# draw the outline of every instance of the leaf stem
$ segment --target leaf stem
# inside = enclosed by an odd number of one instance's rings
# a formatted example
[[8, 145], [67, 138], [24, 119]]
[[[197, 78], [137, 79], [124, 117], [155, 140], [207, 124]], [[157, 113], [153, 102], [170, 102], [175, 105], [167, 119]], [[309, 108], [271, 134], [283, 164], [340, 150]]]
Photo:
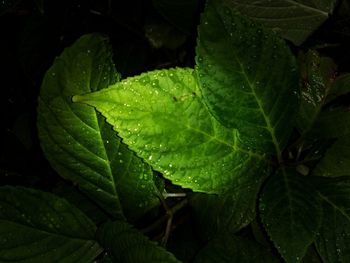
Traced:
[[[188, 204], [188, 199], [184, 199], [172, 207], [170, 208], [168, 208], [167, 213], [154, 222], [152, 224], [141, 230], [142, 233], [145, 234], [151, 232], [156, 229], [166, 221], [169, 220], [170, 214], [172, 218], [174, 214], [178, 211], [184, 207]], [[169, 233], [170, 235], [170, 226], [168, 231]], [[170, 225], [171, 227], [171, 224]], [[168, 228], [168, 225], [167, 226]]]

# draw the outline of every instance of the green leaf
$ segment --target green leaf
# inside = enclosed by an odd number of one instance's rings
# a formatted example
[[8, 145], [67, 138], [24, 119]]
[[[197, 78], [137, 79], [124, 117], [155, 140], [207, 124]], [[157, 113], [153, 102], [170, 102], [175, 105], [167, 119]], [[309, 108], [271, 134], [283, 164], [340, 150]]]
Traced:
[[247, 147], [279, 155], [286, 144], [292, 129], [295, 110], [298, 104], [298, 76], [296, 62], [293, 56], [283, 40], [279, 39], [276, 34], [264, 29], [238, 14], [226, 1], [218, 0], [209, 1], [202, 16], [199, 31], [196, 62], [199, 76], [204, 96], [213, 115], [226, 126], [238, 129], [240, 133], [240, 141]]
[[350, 73], [345, 73], [336, 78], [332, 86], [332, 89], [330, 93], [328, 101], [332, 101], [331, 100], [343, 95], [350, 93]]
[[198, 231], [205, 240], [209, 239], [218, 233], [234, 233], [246, 226], [256, 217], [256, 205], [258, 193], [260, 189], [262, 182], [268, 173], [261, 169], [255, 169], [252, 166], [252, 169], [248, 170], [245, 175], [237, 182], [232, 183], [229, 189], [224, 193], [218, 195], [214, 195], [198, 193], [194, 193], [190, 200], [190, 203], [193, 207], [196, 226]]
[[91, 198], [115, 218], [121, 218], [121, 206], [119, 202], [123, 203], [123, 211], [129, 220], [135, 220], [151, 207], [158, 203], [153, 182], [153, 175], [149, 165], [145, 164], [130, 151], [126, 147], [116, 135], [111, 126], [105, 122], [105, 119], [92, 108], [85, 105], [72, 103], [71, 98], [74, 94], [79, 94], [99, 90], [119, 80], [117, 73], [112, 62], [110, 49], [106, 38], [98, 35], [84, 35], [71, 47], [67, 48], [48, 71], [45, 76], [40, 92], [38, 112], [38, 128], [41, 145], [46, 156], [56, 171], [62, 176], [74, 182], [87, 196]]
[[107, 221], [111, 218], [98, 206], [85, 195], [82, 193], [75, 187], [67, 183], [61, 183], [57, 185], [52, 191], [54, 194], [67, 200], [68, 202], [76, 207], [86, 215], [97, 225]]
[[350, 262], [350, 252], [349, 248], [350, 240], [350, 181], [349, 177], [345, 178], [315, 178], [319, 193], [320, 196], [323, 201], [323, 217], [322, 224], [316, 239], [316, 246], [319, 253], [325, 263], [340, 262], [347, 263], [345, 262]]
[[346, 176], [350, 175], [350, 136], [345, 136], [338, 139], [327, 151], [325, 155], [316, 166], [313, 172], [314, 175], [331, 177]]
[[229, 187], [234, 180], [238, 180], [252, 169], [259, 168], [265, 165], [264, 156], [240, 148], [237, 139], [237, 131], [225, 128], [221, 125], [211, 116], [203, 102], [195, 72], [191, 69], [177, 69], [154, 71], [119, 82], [107, 89], [81, 96], [74, 96], [73, 101], [86, 103], [97, 108], [107, 119], [129, 147], [150, 164], [156, 170], [163, 173], [165, 177], [169, 179], [174, 183], [193, 190], [211, 193], [221, 192]]
[[329, 13], [331, 13], [336, 2], [336, 0], [318, 0], [314, 1], [302, 0], [273, 0], [275, 1], [267, 0], [258, 1], [242, 0], [236, 0], [234, 1], [230, 1], [230, 4], [241, 13], [249, 17], [258, 23], [261, 23], [265, 26], [281, 34], [285, 38], [291, 41], [296, 45], [302, 44], [322, 23], [328, 19]]
[[325, 103], [329, 92], [331, 92], [331, 86], [336, 68], [336, 66], [330, 58], [326, 57], [321, 57], [316, 50], [310, 50], [306, 53], [301, 53], [299, 56], [299, 61], [302, 81], [301, 90], [301, 100], [300, 107], [297, 118], [297, 128], [302, 132], [308, 131], [310, 129]]
[[260, 205], [260, 209], [262, 221], [267, 233], [284, 259], [289, 263], [300, 262], [305, 254], [309, 246], [313, 241], [321, 221], [321, 207], [317, 193], [307, 178], [299, 175], [294, 170], [283, 170], [281, 169], [269, 180], [263, 190]]
[[199, 253], [196, 258], [194, 262], [197, 263], [229, 263], [233, 262], [248, 263], [256, 262], [267, 263], [276, 263], [280, 261], [277, 258], [273, 257], [271, 253], [266, 249], [262, 246], [255, 242], [245, 238], [239, 237], [232, 235], [227, 234], [225, 235], [221, 235], [211, 240]]
[[199, 5], [199, 0], [152, 0], [154, 6], [158, 11], [161, 14], [171, 23], [179, 29], [186, 33], [190, 33], [194, 26], [196, 14], [198, 10]]
[[341, 137], [346, 136], [350, 134], [350, 111], [345, 107], [337, 107], [333, 108], [329, 108], [321, 112], [318, 117], [315, 121], [311, 129], [306, 136], [308, 140], [313, 140], [317, 139], [321, 140], [328, 139], [335, 139]]
[[36, 190], [28, 189], [20, 187], [12, 187], [6, 186], [0, 188], [0, 262], [31, 262], [35, 263], [44, 262], [91, 262], [95, 257], [101, 253], [102, 249], [94, 239], [96, 227], [93, 222], [86, 217], [82, 212], [63, 199], [57, 197], [51, 194]]
[[97, 236], [99, 241], [106, 250], [109, 253], [114, 256], [115, 262], [132, 263], [143, 263], [155, 262], [178, 263], [180, 262], [172, 254], [148, 239], [148, 238], [135, 229], [130, 224], [120, 221], [116, 221], [114, 222], [108, 222], [104, 224], [98, 229]]

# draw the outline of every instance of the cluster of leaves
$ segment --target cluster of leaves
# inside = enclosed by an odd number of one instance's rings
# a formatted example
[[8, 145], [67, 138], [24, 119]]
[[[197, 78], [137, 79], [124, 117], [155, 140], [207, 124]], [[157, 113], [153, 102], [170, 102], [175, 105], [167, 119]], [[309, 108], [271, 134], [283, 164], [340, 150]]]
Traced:
[[[62, 53], [46, 73], [41, 88], [38, 105], [38, 131], [43, 151], [57, 173], [78, 187], [63, 185], [55, 188], [54, 194], [23, 187], [4, 186], [0, 188], [0, 261], [46, 262], [50, 261], [75, 262], [201, 262], [350, 262], [350, 180], [348, 172], [350, 167], [349, 112], [346, 99], [350, 91], [350, 77], [349, 73], [337, 74], [337, 66], [331, 59], [320, 55], [316, 48], [304, 50], [298, 47], [324, 22], [335, 7], [335, 1], [317, 1], [311, 5], [303, 1], [248, 1], [208, 0], [201, 16], [196, 47], [195, 67], [161, 69], [122, 79], [113, 62], [111, 49], [107, 37], [97, 34], [84, 35]], [[184, 5], [193, 11], [198, 1], [173, 1], [173, 13], [167, 13], [167, 1], [154, 1], [158, 11], [185, 33], [192, 16], [178, 22], [177, 17]], [[149, 39], [157, 48], [159, 40], [146, 30]], [[299, 24], [290, 23], [291, 18], [298, 18]]]

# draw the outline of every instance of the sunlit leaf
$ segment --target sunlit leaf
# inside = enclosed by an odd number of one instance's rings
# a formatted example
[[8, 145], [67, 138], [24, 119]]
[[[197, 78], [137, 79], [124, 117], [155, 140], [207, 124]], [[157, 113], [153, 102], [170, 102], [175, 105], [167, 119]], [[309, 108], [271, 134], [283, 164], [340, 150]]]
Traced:
[[121, 81], [106, 89], [80, 96], [74, 96], [73, 101], [86, 103], [95, 107], [102, 113], [113, 126], [125, 143], [156, 170], [162, 173], [175, 184], [198, 191], [213, 193], [221, 192], [228, 188], [233, 181], [238, 180], [252, 169], [265, 166], [264, 156], [255, 153], [241, 148], [237, 139], [238, 132], [224, 127], [211, 116], [203, 102], [195, 72], [191, 69], [176, 69], [154, 71]]
[[142, 234], [127, 223], [120, 221], [116, 221], [114, 222], [108, 222], [102, 225], [98, 230], [97, 236], [99, 241], [106, 250], [109, 253], [115, 258], [115, 262], [132, 263], [166, 262], [169, 263], [181, 263], [173, 255], [162, 247], [158, 246], [155, 242], [150, 241], [147, 237]]
[[263, 0], [259, 1], [241, 0], [234, 0], [232, 1], [227, 1], [235, 8], [245, 15], [282, 35], [285, 38], [293, 42], [294, 44], [299, 45], [307, 39], [321, 24], [327, 20], [329, 15], [332, 11], [337, 0], [318, 0], [314, 1], [302, 0]]
[[126, 215], [130, 220], [134, 220], [154, 205], [158, 203], [153, 182], [153, 174], [149, 166], [136, 157], [120, 140], [105, 119], [92, 108], [82, 104], [72, 104], [71, 97], [75, 94], [85, 93], [98, 90], [118, 81], [119, 77], [112, 62], [110, 49], [106, 38], [98, 35], [85, 35], [76, 42], [73, 46], [68, 48], [55, 61], [53, 66], [49, 69], [44, 78], [39, 99], [38, 116], [38, 129], [42, 147], [46, 156], [51, 164], [60, 175], [74, 182], [87, 196], [91, 198], [113, 216], [117, 218], [121, 216], [121, 209], [120, 202], [124, 203], [123, 208]]
[[0, 262], [26, 262], [30, 263], [51, 262], [79, 262], [83, 263], [90, 262], [101, 253], [102, 249], [94, 239], [96, 227], [92, 221], [78, 209], [71, 205], [65, 200], [54, 195], [36, 190], [19, 187], [0, 187]]
[[203, 91], [203, 95], [213, 115], [223, 124], [228, 127], [238, 128], [240, 135], [240, 141], [247, 147], [279, 155], [286, 144], [292, 129], [295, 111], [298, 105], [298, 76], [296, 62], [287, 45], [275, 34], [265, 29], [240, 15], [232, 9], [231, 5], [222, 0], [209, 1], [202, 16], [199, 30], [198, 45], [196, 51], [197, 70]]
[[260, 209], [262, 221], [267, 233], [284, 259], [289, 263], [301, 262], [301, 261], [307, 250], [309, 245], [313, 242], [319, 226], [321, 222], [321, 207], [317, 193], [310, 182], [304, 177], [291, 170], [283, 170], [281, 169], [269, 180], [263, 190], [260, 205]]

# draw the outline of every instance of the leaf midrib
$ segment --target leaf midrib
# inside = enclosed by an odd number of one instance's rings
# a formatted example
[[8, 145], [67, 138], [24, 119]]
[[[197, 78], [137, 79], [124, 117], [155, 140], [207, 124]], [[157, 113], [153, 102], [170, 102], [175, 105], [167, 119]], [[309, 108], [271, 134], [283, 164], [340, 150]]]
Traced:
[[[232, 48], [232, 53], [241, 70], [241, 74], [243, 75], [244, 79], [247, 83], [251, 90], [251, 94], [255, 97], [254, 98], [258, 105], [260, 111], [264, 119], [266, 124], [266, 128], [269, 132], [271, 136], [272, 142], [274, 144], [278, 160], [281, 163], [283, 160], [281, 154], [281, 150], [274, 132], [273, 126], [272, 126], [268, 117], [266, 114], [261, 101], [258, 97], [255, 91], [255, 86], [253, 83], [252, 84], [248, 78], [243, 65], [237, 55], [234, 48]], [[219, 22], [220, 20], [222, 24], [225, 31], [229, 37], [230, 33], [223, 22], [220, 15], [215, 7], [216, 14], [220, 17]], [[231, 47], [231, 41], [228, 41], [228, 42]]]
[[342, 214], [350, 223], [350, 215], [349, 215], [343, 211], [340, 207], [335, 204], [329, 199], [320, 192], [318, 192], [321, 198], [326, 202], [334, 209], [337, 211], [341, 212], [339, 213]]

